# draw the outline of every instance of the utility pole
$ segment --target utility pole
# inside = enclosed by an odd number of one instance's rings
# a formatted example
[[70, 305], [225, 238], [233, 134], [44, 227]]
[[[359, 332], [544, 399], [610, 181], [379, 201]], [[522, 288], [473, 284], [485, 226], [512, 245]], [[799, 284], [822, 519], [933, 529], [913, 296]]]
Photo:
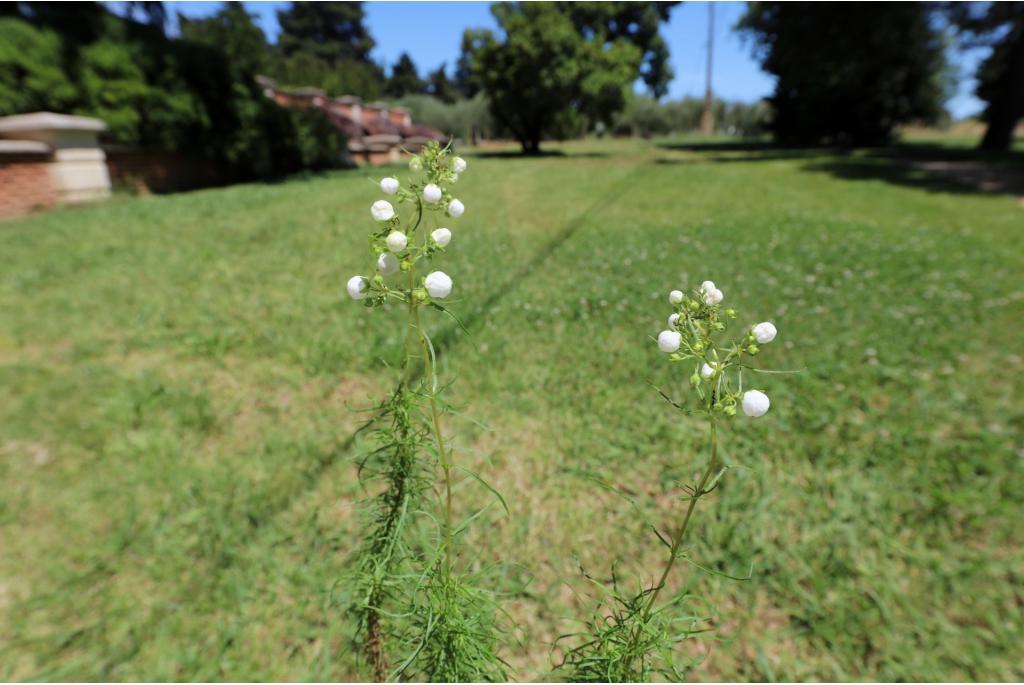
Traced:
[[706, 71], [706, 84], [704, 106], [701, 118], [701, 130], [706, 135], [712, 135], [714, 128], [712, 78], [712, 68], [714, 25], [714, 1], [708, 2], [708, 29], [707, 48]]

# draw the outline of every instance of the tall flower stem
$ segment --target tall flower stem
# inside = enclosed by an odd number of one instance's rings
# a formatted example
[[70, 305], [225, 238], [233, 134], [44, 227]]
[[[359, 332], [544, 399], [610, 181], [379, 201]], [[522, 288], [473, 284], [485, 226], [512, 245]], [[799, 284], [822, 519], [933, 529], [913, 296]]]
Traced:
[[429, 385], [429, 392], [428, 397], [431, 410], [433, 431], [439, 458], [443, 473], [445, 497], [444, 552], [443, 566], [446, 578], [450, 576], [452, 563], [453, 521], [452, 489], [451, 474], [451, 462], [446, 448], [440, 423], [440, 412], [436, 396], [437, 386], [433, 358], [427, 338], [420, 327], [419, 308], [415, 308], [415, 322], [420, 338], [424, 359], [424, 371], [426, 380]]
[[690, 499], [683, 518], [679, 527], [672, 538], [669, 557], [658, 582], [651, 593], [650, 599], [644, 612], [644, 618], [649, 617], [660, 592], [664, 586], [678, 556], [678, 552], [683, 540], [697, 503], [700, 498], [707, 494], [705, 490], [708, 482], [718, 466], [717, 451], [717, 433], [715, 420], [713, 415], [710, 419], [710, 461]]

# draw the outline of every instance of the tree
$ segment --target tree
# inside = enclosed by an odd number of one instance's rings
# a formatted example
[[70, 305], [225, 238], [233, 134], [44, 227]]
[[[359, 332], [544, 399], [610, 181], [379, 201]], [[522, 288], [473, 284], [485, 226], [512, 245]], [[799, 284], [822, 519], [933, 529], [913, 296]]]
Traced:
[[923, 3], [874, 3], [752, 2], [736, 28], [755, 43], [755, 53], [761, 60], [763, 69], [778, 78], [770, 103], [774, 111], [770, 127], [777, 140], [783, 143], [873, 145], [889, 141], [896, 126], [912, 120], [934, 120], [941, 115], [944, 96], [945, 57], [942, 36], [931, 22], [930, 7]]
[[466, 29], [463, 33], [460, 46], [460, 55], [457, 61], [454, 78], [455, 86], [462, 95], [467, 98], [472, 98], [482, 89], [479, 80], [475, 73], [474, 64], [474, 56], [489, 42], [493, 39], [493, 32], [483, 29]]
[[369, 55], [375, 44], [363, 24], [364, 14], [361, 2], [294, 2], [289, 9], [278, 12], [281, 33], [269, 71], [279, 82], [293, 86], [315, 86], [330, 93], [355, 95], [368, 99], [375, 99], [381, 95], [381, 85], [385, 80], [383, 70], [371, 61]]
[[392, 68], [392, 72], [385, 89], [385, 94], [394, 98], [401, 97], [405, 95], [422, 93], [426, 87], [419, 75], [412, 58], [404, 51]]
[[448, 104], [454, 103], [458, 96], [458, 91], [454, 82], [448, 78], [446, 71], [446, 63], [442, 63], [440, 67], [429, 73], [426, 82], [426, 92], [436, 98]]
[[655, 98], [659, 99], [667, 93], [669, 83], [674, 75], [668, 62], [669, 52], [666, 44], [659, 32], [661, 22], [668, 21], [670, 10], [680, 2], [587, 2], [559, 2], [560, 9], [569, 15], [577, 29], [584, 35], [603, 40], [606, 46], [621, 40], [627, 40], [639, 48], [643, 54], [639, 75]]
[[966, 37], [968, 47], [992, 47], [992, 52], [978, 67], [976, 95], [988, 104], [983, 115], [988, 127], [980, 146], [985, 149], [1006, 150], [1010, 148], [1017, 123], [1024, 115], [1024, 1], [993, 3], [950, 3], [947, 7], [953, 22]]
[[56, 32], [32, 26], [20, 18], [0, 18], [0, 116], [47, 109], [66, 111], [76, 102], [78, 95], [76, 88], [65, 72], [62, 61], [63, 45], [60, 37]]
[[278, 11], [277, 15], [281, 31], [278, 42], [279, 48], [286, 57], [299, 52], [310, 54], [330, 64], [346, 60], [361, 62], [370, 62], [369, 55], [376, 44], [363, 24], [364, 14], [361, 2], [293, 2], [288, 9]]
[[505, 3], [492, 5], [492, 11], [505, 35], [500, 41], [490, 32], [474, 33], [475, 46], [471, 57], [472, 71], [489, 98], [493, 117], [515, 135], [526, 154], [537, 154], [544, 137], [578, 130], [585, 121], [610, 123], [613, 115], [624, 106], [629, 88], [637, 76], [642, 57], [641, 50], [625, 38], [609, 42], [601, 34], [585, 38], [562, 7], [550, 3]]

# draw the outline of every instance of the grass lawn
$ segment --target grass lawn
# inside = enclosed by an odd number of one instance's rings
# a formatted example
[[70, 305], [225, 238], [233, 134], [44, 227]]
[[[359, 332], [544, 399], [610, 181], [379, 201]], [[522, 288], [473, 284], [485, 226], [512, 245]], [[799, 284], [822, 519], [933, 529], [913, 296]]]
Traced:
[[[464, 563], [499, 562], [507, 569], [496, 581], [518, 626], [504, 654], [520, 679], [550, 679], [553, 641], [591, 611], [578, 565], [606, 577], [613, 561], [650, 578], [662, 553], [625, 501], [594, 486], [588, 473], [613, 482], [667, 522], [677, 481], [690, 479], [704, 460], [702, 429], [673, 412], [647, 383], [683, 387], [690, 370], [668, 364], [650, 338], [665, 326], [668, 290], [714, 279], [745, 324], [772, 318], [781, 332], [760, 358], [765, 367], [803, 372], [760, 378], [773, 410], [758, 422], [739, 417], [721, 434], [724, 457], [735, 467], [695, 516], [692, 556], [709, 568], [752, 579], [733, 581], [690, 568], [673, 581], [704, 597], [717, 631], [681, 648], [709, 659], [691, 673], [693, 679], [784, 680], [1024, 680], [1024, 326], [1024, 209], [1012, 195], [985, 194], [914, 169], [900, 159], [664, 141], [597, 141], [563, 146], [564, 154], [533, 159], [477, 153], [456, 189], [467, 206], [442, 267], [455, 279], [452, 307], [468, 326], [468, 336], [439, 314], [430, 324], [460, 417], [447, 417], [459, 460], [481, 472], [506, 496], [512, 516], [493, 510], [463, 540]], [[0, 224], [0, 678], [59, 680], [278, 680], [366, 678], [348, 644], [353, 628], [342, 612], [344, 563], [355, 542], [359, 488], [353, 463], [363, 445], [360, 410], [389, 389], [401, 351], [401, 310], [368, 311], [344, 297], [344, 280], [373, 264], [364, 248], [371, 202], [380, 195], [360, 170], [302, 180], [115, 201]], [[457, 484], [458, 507], [466, 515], [490, 497], [471, 479]]]

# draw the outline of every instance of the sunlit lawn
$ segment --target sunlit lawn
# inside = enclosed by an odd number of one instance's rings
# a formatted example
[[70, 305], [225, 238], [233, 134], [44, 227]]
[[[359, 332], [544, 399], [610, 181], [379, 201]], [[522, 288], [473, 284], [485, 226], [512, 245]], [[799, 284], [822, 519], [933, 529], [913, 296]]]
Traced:
[[[1024, 504], [1024, 327], [1024, 209], [1013, 196], [983, 194], [891, 161], [821, 152], [721, 147], [695, 150], [682, 143], [596, 141], [562, 146], [563, 154], [534, 159], [476, 154], [457, 188], [469, 211], [457, 222], [444, 267], [456, 280], [453, 305], [471, 336], [440, 315], [431, 325], [461, 418], [449, 417], [459, 459], [487, 476], [509, 501], [511, 518], [494, 509], [462, 542], [466, 562], [501, 562], [508, 569], [496, 580], [519, 627], [504, 654], [522, 680], [551, 678], [552, 642], [590, 611], [578, 565], [606, 577], [612, 565], [650, 577], [659, 554], [655, 539], [624, 500], [599, 490], [588, 477], [608, 479], [667, 521], [672, 493], [699, 468], [704, 437], [696, 424], [680, 419], [648, 384], [681, 387], [691, 370], [668, 365], [651, 340], [665, 324], [668, 290], [714, 279], [746, 324], [772, 318], [781, 332], [761, 357], [765, 366], [802, 372], [758, 379], [774, 402], [767, 418], [735, 420], [723, 434], [724, 457], [735, 467], [696, 518], [692, 556], [710, 569], [753, 578], [738, 582], [689, 568], [674, 583], [702, 596], [718, 630], [683, 651], [710, 655], [693, 679], [1010, 680], [1024, 678]], [[364, 250], [370, 204], [379, 195], [362, 170], [308, 179], [113, 202], [0, 222], [0, 679], [222, 680], [366, 678], [351, 651], [341, 578], [357, 529], [359, 412], [389, 388], [400, 353], [401, 312], [367, 311], [343, 297], [345, 279], [373, 264]], [[487, 493], [471, 480], [456, 489], [463, 515], [487, 501]]]

